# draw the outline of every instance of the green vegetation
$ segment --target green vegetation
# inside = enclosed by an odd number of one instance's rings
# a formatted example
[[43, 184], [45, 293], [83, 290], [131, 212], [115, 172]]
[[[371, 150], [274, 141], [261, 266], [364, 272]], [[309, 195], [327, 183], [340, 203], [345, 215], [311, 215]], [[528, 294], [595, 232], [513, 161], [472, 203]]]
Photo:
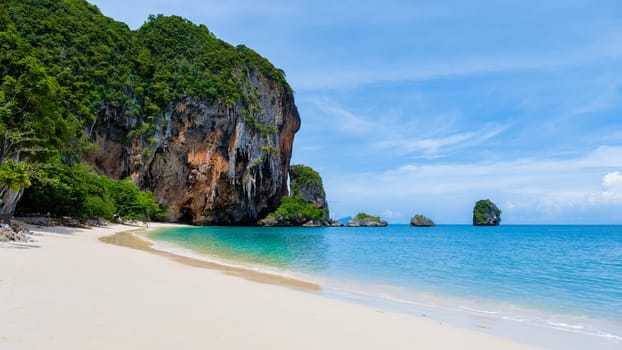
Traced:
[[268, 219], [284, 220], [293, 223], [304, 223], [310, 220], [322, 220], [325, 214], [324, 210], [320, 209], [313, 205], [308, 203], [306, 199], [300, 195], [296, 195], [292, 196], [282, 197], [280, 205], [276, 211], [268, 215]]
[[473, 212], [473, 225], [498, 225], [501, 220], [501, 211], [493, 202], [488, 199], [477, 201], [474, 207]]
[[303, 187], [318, 188], [323, 188], [322, 179], [318, 172], [314, 170], [310, 167], [303, 165], [290, 165], [290, 171], [292, 178], [290, 185], [292, 194], [300, 194]]
[[165, 212], [157, 203], [151, 192], [147, 191], [140, 191], [136, 185], [128, 180], [114, 180], [96, 174], [90, 166], [82, 164], [66, 165], [58, 162], [41, 164], [33, 171], [32, 180], [32, 186], [27, 189], [17, 209], [20, 212], [45, 214], [49, 213], [53, 216], [70, 216], [84, 219], [100, 217], [111, 220], [116, 214], [125, 219], [160, 220], [165, 219]]
[[352, 219], [354, 220], [358, 220], [371, 221], [380, 222], [381, 220], [382, 219], [378, 216], [373, 216], [363, 212], [359, 213]]
[[[291, 92], [284, 73], [254, 51], [242, 45], [235, 47], [217, 38], [203, 25], [196, 25], [178, 16], [151, 16], [139, 30], [133, 32], [124, 24], [103, 16], [96, 7], [83, 0], [7, 0], [0, 2], [0, 198], [9, 190], [15, 192], [34, 184], [26, 193], [27, 202], [20, 206], [63, 215], [109, 217], [114, 211], [126, 216], [157, 216], [153, 198], [144, 192], [136, 192], [125, 182], [113, 184], [79, 163], [93, 147], [90, 141], [96, 126], [114, 120], [122, 120], [128, 131], [127, 145], [141, 145], [145, 159], [154, 153], [158, 127], [165, 124], [164, 113], [182, 99], [191, 98], [243, 106], [244, 119], [265, 138], [278, 132], [273, 126], [265, 126], [257, 121], [259, 100], [248, 84], [249, 76], [255, 73]], [[274, 152], [274, 145], [268, 142], [265, 152]], [[119, 190], [124, 190], [125, 198], [115, 198]]]
[[[300, 225], [312, 221], [319, 223], [325, 222], [328, 218], [328, 208], [325, 201], [325, 196], [320, 175], [310, 167], [302, 165], [292, 165], [290, 168], [290, 188], [291, 192], [290, 196], [283, 197], [279, 206], [276, 211], [268, 215], [266, 219], [280, 221], [283, 225], [286, 222], [291, 225]], [[317, 200], [321, 198], [321, 202]]]
[[1, 184], [14, 191], [18, 191], [31, 185], [28, 169], [28, 165], [24, 163], [17, 163], [13, 161], [9, 160], [0, 165], [0, 184]]

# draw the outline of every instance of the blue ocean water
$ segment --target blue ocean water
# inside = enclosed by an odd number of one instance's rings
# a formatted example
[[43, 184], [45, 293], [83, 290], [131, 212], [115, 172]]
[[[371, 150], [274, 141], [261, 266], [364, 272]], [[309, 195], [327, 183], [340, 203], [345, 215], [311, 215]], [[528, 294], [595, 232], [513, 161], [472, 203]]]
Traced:
[[160, 249], [187, 249], [225, 263], [233, 263], [318, 281], [329, 293], [368, 303], [380, 303], [399, 311], [438, 314], [462, 313], [462, 318], [475, 318], [484, 323], [491, 318], [597, 338], [605, 341], [614, 348], [622, 344], [622, 226], [571, 226], [507, 225], [492, 227], [476, 227], [468, 225], [442, 225], [426, 228], [417, 228], [406, 225], [391, 225], [385, 228], [271, 228], [249, 227], [192, 227], [161, 230], [150, 235]]

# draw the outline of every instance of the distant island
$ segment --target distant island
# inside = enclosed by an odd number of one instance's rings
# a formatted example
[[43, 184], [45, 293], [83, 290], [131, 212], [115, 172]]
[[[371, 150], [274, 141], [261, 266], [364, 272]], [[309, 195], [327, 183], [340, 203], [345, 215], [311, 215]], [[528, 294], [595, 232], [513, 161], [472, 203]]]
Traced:
[[383, 227], [389, 224], [378, 216], [370, 215], [366, 213], [360, 212], [356, 216], [346, 223], [346, 226], [351, 227], [363, 227], [361, 226], [370, 227]]
[[410, 223], [411, 226], [424, 227], [436, 226], [435, 225], [435, 224], [432, 220], [425, 216], [421, 214], [416, 214], [415, 216], [411, 218]]
[[501, 211], [493, 202], [488, 199], [477, 201], [474, 207], [473, 212], [473, 225], [478, 226], [496, 226], [500, 224], [501, 220]]

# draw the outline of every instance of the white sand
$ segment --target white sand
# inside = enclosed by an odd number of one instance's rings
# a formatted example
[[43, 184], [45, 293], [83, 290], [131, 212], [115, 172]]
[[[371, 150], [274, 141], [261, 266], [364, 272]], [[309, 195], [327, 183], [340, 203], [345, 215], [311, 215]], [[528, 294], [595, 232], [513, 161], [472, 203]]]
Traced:
[[148, 252], [102, 243], [96, 238], [129, 229], [121, 225], [89, 230], [62, 228], [46, 229], [33, 248], [15, 248], [22, 245], [0, 244], [0, 349], [271, 349], [525, 349], [529, 347], [489, 335], [459, 328], [421, 317], [383, 312], [373, 308], [332, 299], [282, 286], [254, 282], [215, 270], [189, 266]]

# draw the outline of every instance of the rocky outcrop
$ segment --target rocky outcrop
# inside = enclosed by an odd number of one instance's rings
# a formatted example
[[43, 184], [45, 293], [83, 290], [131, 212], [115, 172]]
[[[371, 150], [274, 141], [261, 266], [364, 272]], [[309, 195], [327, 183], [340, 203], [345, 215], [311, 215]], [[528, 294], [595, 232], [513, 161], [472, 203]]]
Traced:
[[354, 219], [349, 221], [346, 225], [346, 226], [351, 227], [384, 227], [388, 225], [387, 221], [382, 220], [378, 220], [360, 219]]
[[129, 176], [144, 189], [150, 189], [158, 202], [168, 208], [168, 220], [172, 221], [203, 225], [235, 225], [252, 224], [277, 208], [280, 198], [288, 193], [287, 181], [294, 137], [300, 126], [300, 119], [292, 94], [280, 83], [266, 78], [254, 68], [244, 77], [245, 94], [252, 97], [253, 105], [238, 100], [235, 104], [228, 104], [218, 100], [198, 100], [188, 96], [173, 104], [157, 122], [155, 136], [150, 140], [135, 137], [128, 145], [128, 132], [136, 128], [137, 120], [123, 116], [125, 111], [110, 111], [111, 115], [95, 126], [91, 136], [98, 149], [86, 159], [100, 172], [117, 179]]
[[323, 215], [319, 221], [325, 222], [329, 222], [329, 210], [326, 195], [320, 175], [310, 167], [302, 165], [292, 165], [289, 170], [291, 193], [292, 196], [300, 195], [310, 204], [322, 211]]
[[277, 210], [269, 214], [266, 218], [259, 220], [257, 224], [261, 226], [299, 226], [308, 227], [331, 226], [340, 226], [333, 220], [329, 219], [329, 211], [325, 193], [320, 175], [316, 171], [309, 167], [304, 165], [292, 165], [289, 170], [290, 184], [290, 196], [282, 198], [280, 205]]
[[30, 232], [25, 223], [18, 221], [12, 219], [11, 225], [7, 224], [0, 224], [0, 242], [33, 242], [35, 241], [32, 237]]
[[360, 213], [356, 215], [356, 216], [346, 223], [346, 226], [351, 227], [384, 227], [388, 225], [388, 223], [379, 217], [370, 215], [364, 213]]
[[501, 210], [492, 202], [488, 199], [476, 202], [473, 212], [473, 225], [478, 226], [496, 226], [500, 224], [501, 220]]
[[411, 218], [410, 223], [411, 226], [424, 227], [436, 226], [435, 225], [435, 224], [432, 220], [425, 216], [421, 214], [416, 214], [415, 216]]

